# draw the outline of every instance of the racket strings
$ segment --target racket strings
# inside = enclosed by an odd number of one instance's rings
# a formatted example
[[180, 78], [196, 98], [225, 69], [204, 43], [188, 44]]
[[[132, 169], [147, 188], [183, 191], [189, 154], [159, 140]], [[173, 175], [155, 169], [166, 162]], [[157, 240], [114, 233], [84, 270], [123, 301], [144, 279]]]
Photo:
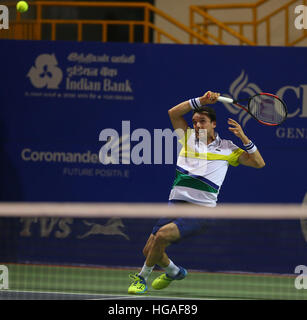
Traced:
[[279, 124], [284, 120], [287, 115], [285, 107], [283, 103], [278, 99], [273, 96], [263, 95], [258, 95], [253, 97], [250, 101], [249, 106], [249, 110], [251, 114], [255, 116], [259, 120], [268, 123], [275, 124]]

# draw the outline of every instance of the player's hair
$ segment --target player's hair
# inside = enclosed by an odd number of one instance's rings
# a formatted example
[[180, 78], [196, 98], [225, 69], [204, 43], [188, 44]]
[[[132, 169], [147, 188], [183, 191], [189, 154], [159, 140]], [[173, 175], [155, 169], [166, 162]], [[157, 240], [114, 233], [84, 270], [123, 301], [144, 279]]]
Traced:
[[211, 121], [212, 123], [212, 121], [216, 121], [216, 114], [215, 109], [209, 106], [203, 106], [199, 108], [198, 109], [193, 111], [193, 116], [196, 113], [204, 113], [208, 116]]

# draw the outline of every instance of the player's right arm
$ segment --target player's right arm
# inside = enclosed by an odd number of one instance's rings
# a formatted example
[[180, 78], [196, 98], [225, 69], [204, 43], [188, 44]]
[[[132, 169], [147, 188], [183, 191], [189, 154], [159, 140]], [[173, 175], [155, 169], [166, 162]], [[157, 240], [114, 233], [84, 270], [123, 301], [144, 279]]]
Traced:
[[[190, 104], [188, 100], [183, 102], [182, 102], [168, 110], [168, 113], [174, 130], [180, 129], [184, 131], [184, 132], [188, 129], [188, 125], [185, 119], [184, 120], [184, 115], [191, 111], [192, 109]], [[202, 106], [209, 104], [215, 103], [217, 98], [216, 94], [210, 91], [207, 91], [203, 96], [199, 98]]]
[[180, 129], [184, 131], [186, 131], [188, 129], [188, 125], [184, 117], [184, 115], [191, 111], [191, 107], [188, 100], [183, 102], [175, 106], [168, 110], [168, 112], [172, 125], [175, 131], [176, 130]]

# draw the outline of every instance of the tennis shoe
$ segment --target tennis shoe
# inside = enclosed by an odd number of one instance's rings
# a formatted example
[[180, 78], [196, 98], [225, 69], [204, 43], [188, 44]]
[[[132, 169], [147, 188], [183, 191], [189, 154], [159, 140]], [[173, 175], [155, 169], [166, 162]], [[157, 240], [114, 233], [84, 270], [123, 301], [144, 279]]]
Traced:
[[129, 277], [131, 281], [131, 283], [128, 289], [128, 293], [131, 294], [143, 294], [147, 292], [148, 290], [148, 288], [145, 279], [141, 276], [136, 273], [137, 274], [133, 274], [129, 275]]
[[184, 279], [187, 275], [187, 270], [181, 267], [178, 268], [180, 269], [177, 275], [173, 277], [170, 276], [165, 273], [164, 273], [158, 277], [152, 282], [152, 286], [155, 290], [159, 290], [163, 289], [167, 287], [171, 284], [172, 281], [176, 280], [180, 280]]

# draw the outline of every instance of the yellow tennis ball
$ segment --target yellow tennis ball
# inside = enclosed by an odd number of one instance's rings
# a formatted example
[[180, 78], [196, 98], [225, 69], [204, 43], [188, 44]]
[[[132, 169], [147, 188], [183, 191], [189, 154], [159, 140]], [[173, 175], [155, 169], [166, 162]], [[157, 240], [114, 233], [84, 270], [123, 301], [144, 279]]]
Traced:
[[27, 11], [29, 6], [27, 5], [29, 4], [25, 1], [19, 1], [16, 6], [18, 12], [23, 13]]

